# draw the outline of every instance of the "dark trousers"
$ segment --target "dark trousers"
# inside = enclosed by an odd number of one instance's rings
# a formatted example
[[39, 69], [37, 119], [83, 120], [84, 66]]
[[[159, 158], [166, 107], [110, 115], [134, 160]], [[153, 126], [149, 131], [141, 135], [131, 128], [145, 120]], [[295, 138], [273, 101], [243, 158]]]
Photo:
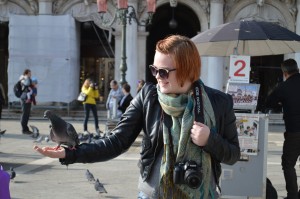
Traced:
[[294, 167], [295, 167], [297, 161], [300, 154], [300, 132], [298, 133], [291, 133], [285, 132], [284, 135], [285, 140], [283, 146], [282, 163], [282, 167], [285, 179], [286, 185], [287, 195], [288, 199], [298, 199], [298, 188], [296, 171]]
[[0, 119], [2, 119], [2, 105], [0, 101]]
[[22, 108], [21, 123], [23, 133], [25, 131], [29, 131], [28, 124], [29, 119], [30, 115], [31, 107], [31, 103], [24, 103], [26, 102], [22, 100], [21, 102]]
[[90, 113], [90, 109], [92, 112], [94, 117], [95, 129], [99, 129], [98, 123], [97, 108], [95, 104], [84, 104], [85, 117], [84, 124], [84, 131], [87, 131], [88, 130], [87, 126], [89, 118]]

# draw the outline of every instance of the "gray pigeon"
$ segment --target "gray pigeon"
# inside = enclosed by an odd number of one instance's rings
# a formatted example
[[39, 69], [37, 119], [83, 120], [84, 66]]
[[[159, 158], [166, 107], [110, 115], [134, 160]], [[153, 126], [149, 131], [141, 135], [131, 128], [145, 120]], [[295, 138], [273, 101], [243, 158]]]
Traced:
[[7, 131], [5, 130], [1, 130], [0, 128], [0, 135], [5, 135], [3, 134]]
[[44, 139], [48, 144], [49, 140], [49, 137], [47, 136], [46, 135]]
[[97, 179], [94, 185], [95, 190], [99, 192], [100, 193], [107, 193], [106, 189], [105, 189], [103, 184], [99, 182], [99, 179]]
[[14, 180], [15, 176], [16, 178], [16, 173], [12, 167], [10, 167], [10, 170], [8, 172], [10, 176], [10, 179], [13, 180]]
[[37, 143], [41, 143], [43, 139], [43, 135], [40, 136], [33, 142]]
[[58, 144], [57, 149], [62, 145], [68, 146], [69, 148], [74, 149], [79, 143], [78, 135], [73, 125], [67, 122], [49, 110], [46, 110], [44, 114], [44, 118], [48, 118], [49, 119], [51, 123], [50, 130], [50, 139]]
[[33, 133], [32, 138], [38, 138], [39, 136], [39, 130], [36, 126], [32, 125], [29, 125], [32, 130]]
[[87, 179], [88, 179], [89, 182], [95, 182], [95, 179], [92, 173], [87, 169], [85, 174]]

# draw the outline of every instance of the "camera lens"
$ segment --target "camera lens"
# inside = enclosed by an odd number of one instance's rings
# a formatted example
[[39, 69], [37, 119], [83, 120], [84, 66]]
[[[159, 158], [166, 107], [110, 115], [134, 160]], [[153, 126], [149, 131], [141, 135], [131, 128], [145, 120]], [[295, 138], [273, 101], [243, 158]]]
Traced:
[[196, 172], [193, 170], [194, 171], [188, 170], [187, 170], [185, 174], [185, 183], [190, 187], [194, 189], [198, 188], [200, 185], [202, 181], [201, 178], [200, 174]]
[[197, 164], [195, 161], [187, 161], [185, 165], [185, 173], [184, 178], [185, 184], [186, 184], [191, 188], [195, 189], [199, 187], [202, 182], [202, 173], [201, 169]]

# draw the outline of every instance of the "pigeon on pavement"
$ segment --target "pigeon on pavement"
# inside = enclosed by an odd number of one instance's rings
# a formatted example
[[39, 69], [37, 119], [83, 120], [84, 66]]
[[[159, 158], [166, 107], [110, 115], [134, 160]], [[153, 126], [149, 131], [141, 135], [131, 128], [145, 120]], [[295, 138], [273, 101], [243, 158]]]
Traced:
[[38, 138], [39, 136], [39, 130], [36, 126], [32, 125], [29, 125], [32, 130], [33, 133], [32, 138]]
[[1, 130], [0, 128], [0, 135], [2, 135], [7, 131], [5, 130]]
[[12, 180], [16, 177], [16, 173], [13, 168], [14, 167], [10, 167], [10, 170], [8, 172], [10, 176], [11, 181]]
[[85, 174], [87, 179], [88, 179], [89, 182], [95, 182], [95, 179], [92, 173], [87, 169]]
[[107, 193], [106, 189], [105, 189], [103, 184], [99, 182], [99, 179], [97, 179], [94, 185], [95, 190], [99, 192], [100, 193]]
[[51, 123], [50, 130], [50, 139], [58, 144], [57, 149], [62, 145], [68, 146], [69, 148], [74, 149], [79, 143], [78, 135], [73, 125], [67, 122], [61, 118], [51, 111], [50, 110], [46, 110], [44, 114], [44, 118], [48, 118], [49, 119]]

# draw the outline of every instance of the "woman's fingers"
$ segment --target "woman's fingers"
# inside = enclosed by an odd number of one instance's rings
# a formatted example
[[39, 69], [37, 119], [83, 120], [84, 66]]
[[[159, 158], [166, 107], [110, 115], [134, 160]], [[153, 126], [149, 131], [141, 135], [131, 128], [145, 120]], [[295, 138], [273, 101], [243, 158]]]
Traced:
[[34, 146], [33, 149], [45, 156], [47, 156], [53, 158], [64, 158], [65, 156], [65, 149], [62, 147], [56, 148], [58, 147], [48, 147], [50, 146], [44, 147]]

